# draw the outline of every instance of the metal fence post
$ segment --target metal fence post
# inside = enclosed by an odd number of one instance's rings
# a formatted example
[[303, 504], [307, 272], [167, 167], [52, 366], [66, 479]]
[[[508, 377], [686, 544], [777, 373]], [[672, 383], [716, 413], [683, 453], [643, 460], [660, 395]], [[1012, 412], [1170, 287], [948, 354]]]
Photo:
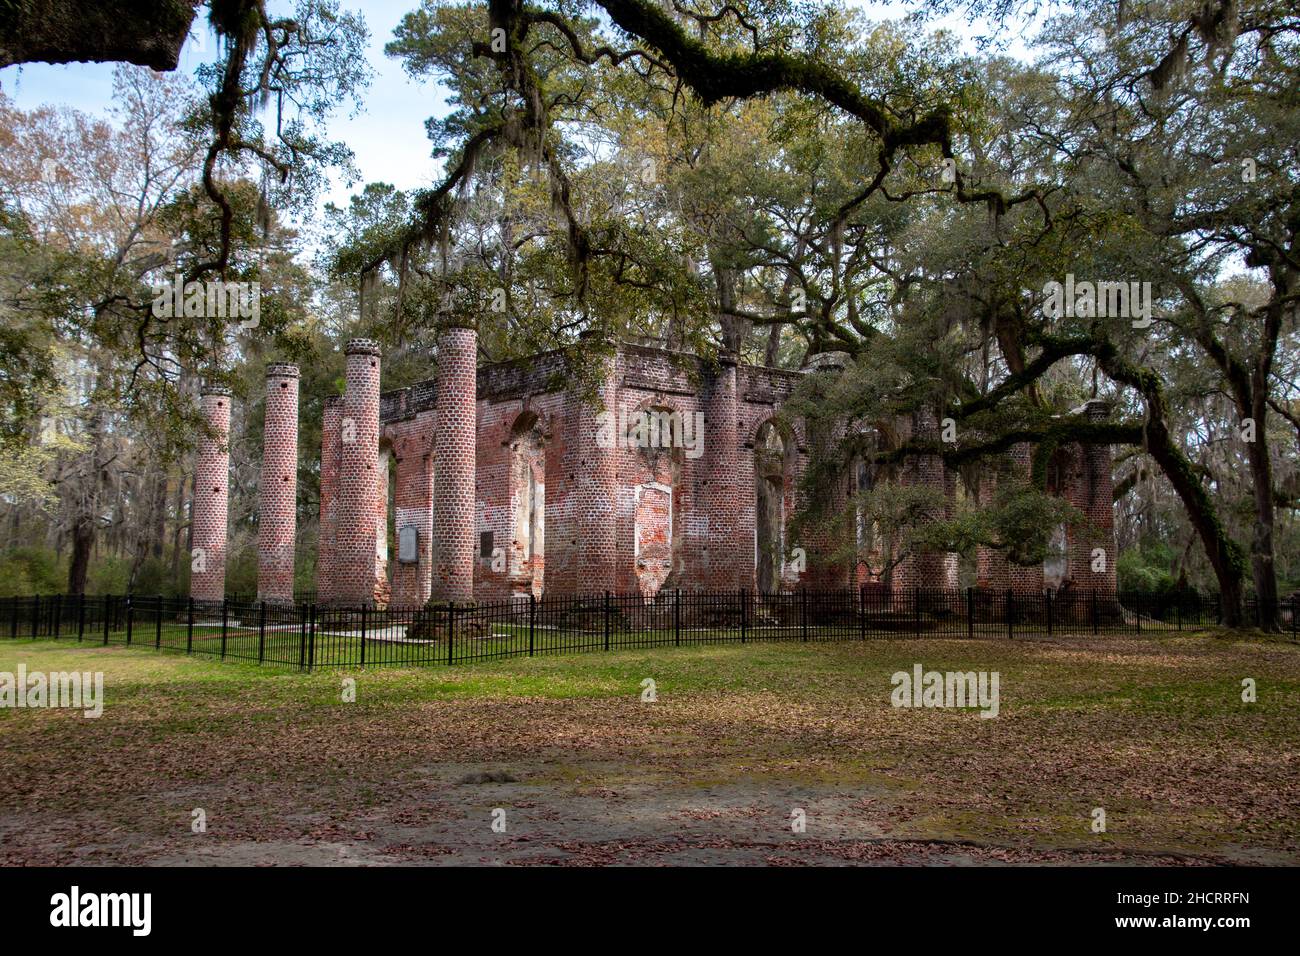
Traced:
[[77, 638], [79, 642], [83, 640], [85, 627], [85, 596], [84, 591], [78, 597], [78, 634]]
[[801, 607], [801, 635], [804, 642], [808, 641], [807, 593], [806, 588], [801, 585], [799, 590]]
[[1101, 623], [1097, 617], [1097, 588], [1092, 588], [1092, 633], [1097, 634], [1101, 632]]
[[1053, 611], [1052, 590], [1049, 588], [1044, 590], [1044, 595], [1046, 614], [1046, 619], [1047, 635], [1051, 636], [1053, 632]]
[[60, 637], [63, 599], [61, 593], [55, 597], [55, 601], [53, 613], [53, 635], [56, 640]]
[[16, 596], [10, 598], [10, 635], [11, 639], [16, 639], [18, 631], [18, 597]]
[[1007, 625], [1007, 633], [1009, 641], [1014, 639], [1013, 623], [1014, 615], [1014, 605], [1013, 590], [1008, 587], [1006, 598], [1006, 604], [1005, 613]]
[[966, 588], [967, 620], [967, 626], [968, 638], [973, 639], [974, 633], [974, 620], [975, 616], [974, 611], [975, 606], [974, 599], [974, 591], [973, 587]]
[[866, 636], [866, 611], [865, 607], [866, 599], [866, 585], [864, 584], [859, 586], [858, 592], [859, 614], [859, 639], [865, 642]]
[[368, 606], [362, 603], [360, 611], [360, 666], [364, 668], [366, 661], [366, 631]]
[[454, 664], [455, 601], [448, 601], [448, 657], [447, 661], [449, 665]]
[[610, 646], [610, 594], [608, 590], [604, 590], [604, 650], [609, 652]]
[[535, 595], [530, 589], [529, 596], [528, 637], [528, 653], [530, 657], [534, 655], [534, 642], [535, 620], [536, 600]]
[[132, 645], [133, 633], [134, 605], [134, 595], [126, 595], [126, 646]]
[[675, 646], [680, 646], [681, 634], [680, 606], [681, 602], [681, 591], [678, 587], [675, 591], [674, 604], [674, 642]]
[[191, 595], [187, 601], [187, 632], [186, 651], [187, 655], [192, 653], [194, 621], [194, 600]]
[[103, 631], [103, 644], [106, 645], [109, 643], [110, 624], [110, 604], [111, 596], [106, 594], [104, 598]]
[[162, 619], [163, 617], [163, 600], [160, 595], [156, 598], [155, 633], [155, 649], [159, 649], [161, 645]]
[[299, 609], [300, 631], [300, 643], [298, 667], [301, 672], [306, 669], [307, 639], [307, 604], [300, 604]]
[[31, 626], [31, 636], [33, 639], [37, 637], [39, 628], [38, 625], [40, 614], [40, 598], [39, 594], [34, 594], [33, 599]]
[[1134, 594], [1135, 614], [1137, 633], [1140, 634], [1142, 629], [1141, 616], [1141, 593]]
[[742, 588], [739, 595], [740, 603], [740, 639], [742, 644], [746, 643], [747, 613], [747, 599], [748, 589]]
[[260, 602], [259, 611], [259, 634], [258, 663], [263, 664], [265, 657], [265, 638], [266, 616], [266, 602], [264, 600]]
[[316, 635], [317, 606], [314, 602], [310, 607], [309, 614], [308, 659], [307, 662], [307, 669], [309, 673], [314, 669], [314, 658]]
[[221, 659], [224, 660], [226, 656], [227, 646], [228, 622], [228, 600], [223, 596], [221, 615], [221, 631], [220, 654]]

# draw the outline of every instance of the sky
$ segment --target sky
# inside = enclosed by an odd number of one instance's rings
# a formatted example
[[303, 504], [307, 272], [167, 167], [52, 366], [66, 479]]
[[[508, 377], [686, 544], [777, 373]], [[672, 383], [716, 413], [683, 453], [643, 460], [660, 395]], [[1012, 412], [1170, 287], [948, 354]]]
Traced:
[[[362, 179], [351, 186], [337, 175], [319, 201], [342, 205], [367, 182], [384, 181], [406, 191], [436, 184], [442, 165], [431, 157], [423, 121], [445, 110], [442, 89], [433, 81], [416, 81], [405, 74], [398, 60], [385, 56], [383, 49], [404, 14], [418, 7], [419, 0], [342, 0], [344, 9], [361, 9], [370, 31], [368, 58], [375, 72], [370, 87], [363, 92], [362, 110], [353, 117], [346, 108], [329, 119], [329, 136], [347, 144], [353, 151]], [[41, 105], [65, 106], [96, 115], [106, 114], [111, 101], [113, 64], [74, 63], [62, 65], [28, 64], [0, 69], [0, 88], [21, 109], [31, 109]], [[195, 26], [182, 52], [179, 70], [190, 76], [198, 65], [215, 59], [216, 41], [204, 22], [196, 19]], [[865, 0], [849, 0], [881, 20], [902, 17], [909, 5], [895, 0], [882, 3]], [[939, 23], [969, 38], [971, 32], [959, 18], [947, 18]], [[284, 3], [269, 3], [273, 12]]]

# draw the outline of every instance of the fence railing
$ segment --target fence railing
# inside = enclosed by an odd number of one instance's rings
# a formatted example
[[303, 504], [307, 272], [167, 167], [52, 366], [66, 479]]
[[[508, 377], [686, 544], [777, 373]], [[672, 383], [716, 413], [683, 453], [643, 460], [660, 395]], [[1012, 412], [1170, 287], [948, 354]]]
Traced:
[[[306, 602], [284, 605], [242, 599], [208, 603], [182, 598], [131, 596], [37, 596], [0, 599], [0, 636], [66, 639], [86, 643], [133, 645], [300, 668], [452, 664], [508, 657], [618, 649], [781, 640], [817, 642], [909, 637], [1008, 638], [1077, 633], [1136, 634], [1211, 625], [1222, 621], [1219, 597], [1190, 592], [1163, 594], [1072, 590], [1028, 595], [990, 590], [873, 589], [869, 588], [765, 593], [750, 591], [661, 591], [654, 597], [614, 593], [538, 599], [528, 596], [494, 601], [409, 607], [329, 606]], [[1299, 637], [1300, 605], [1291, 597], [1279, 603], [1279, 616], [1293, 638]], [[1247, 598], [1246, 617], [1254, 620], [1258, 607]]]

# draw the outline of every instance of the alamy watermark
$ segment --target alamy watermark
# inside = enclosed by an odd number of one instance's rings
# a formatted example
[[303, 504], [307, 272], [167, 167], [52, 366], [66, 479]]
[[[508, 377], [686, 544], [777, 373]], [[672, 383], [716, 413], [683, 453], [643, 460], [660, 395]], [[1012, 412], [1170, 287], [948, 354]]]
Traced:
[[922, 664], [916, 663], [911, 671], [897, 671], [890, 678], [894, 689], [891, 695], [891, 702], [894, 707], [917, 708], [980, 708], [980, 718], [996, 718], [999, 711], [1000, 672], [952, 672], [924, 671]]
[[98, 927], [129, 927], [135, 937], [149, 936], [151, 929], [151, 892], [112, 893], [83, 892], [74, 884], [67, 893], [55, 893], [50, 900], [51, 908], [50, 925], [57, 928]]
[[81, 709], [85, 718], [99, 718], [103, 712], [104, 672], [28, 672], [25, 664], [19, 663], [17, 674], [0, 670], [0, 708], [58, 708]]
[[1050, 318], [1072, 317], [1089, 318], [1130, 318], [1134, 329], [1146, 329], [1152, 324], [1152, 291], [1150, 282], [1076, 281], [1074, 273], [1066, 274], [1064, 283], [1049, 281], [1041, 288], [1045, 299], [1042, 312]]
[[608, 449], [618, 447], [620, 435], [626, 448], [683, 448], [687, 459], [697, 459], [703, 452], [704, 413], [698, 412], [684, 414], [678, 411], [658, 410], [643, 410], [629, 414], [628, 409], [622, 409], [617, 417], [608, 409], [597, 414], [596, 442], [599, 447]]
[[242, 328], [256, 328], [260, 321], [260, 282], [229, 282], [218, 280], [184, 282], [178, 274], [171, 283], [157, 283], [150, 286], [153, 294], [152, 311], [154, 316], [160, 318], [207, 318], [238, 319]]

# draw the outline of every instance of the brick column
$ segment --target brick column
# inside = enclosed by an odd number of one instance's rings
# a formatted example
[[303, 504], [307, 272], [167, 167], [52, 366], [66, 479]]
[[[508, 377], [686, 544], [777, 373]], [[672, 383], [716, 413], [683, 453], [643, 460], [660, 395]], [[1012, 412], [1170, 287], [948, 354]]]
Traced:
[[389, 543], [388, 539], [389, 479], [391, 449], [381, 442], [378, 452], [376, 471], [376, 486], [374, 495], [375, 515], [375, 534], [373, 574], [373, 588], [374, 600], [378, 606], [387, 607], [391, 599], [391, 588], [388, 569]]
[[353, 339], [346, 347], [346, 390], [340, 427], [338, 518], [335, 540], [334, 589], [336, 601], [348, 604], [369, 604], [375, 600], [376, 534], [377, 513], [380, 367], [380, 348], [373, 340]]
[[[1005, 551], [979, 544], [976, 551], [977, 565], [977, 573], [976, 584], [978, 588], [1005, 591], [1010, 585], [1007, 556]], [[986, 464], [980, 475], [979, 502], [982, 507], [991, 507], [997, 495], [998, 476], [994, 468]]]
[[439, 334], [435, 408], [436, 414], [434, 445], [434, 564], [431, 596], [437, 600], [471, 601], [474, 595], [475, 535], [476, 523], [477, 385], [477, 332], [472, 328], [446, 327]]
[[291, 604], [293, 600], [296, 527], [296, 478], [298, 459], [298, 406], [299, 368], [289, 364], [271, 364], [266, 371], [267, 392], [264, 425], [263, 459], [261, 472], [258, 535], [258, 598], [267, 602]]
[[[845, 524], [850, 474], [842, 470], [820, 491], [825, 503], [819, 503], [821, 516], [814, 525], [806, 526], [800, 539], [787, 540], [787, 560], [795, 547], [803, 547], [807, 570], [790, 582], [809, 589], [832, 589], [848, 587], [851, 581], [852, 566], [836, 554], [846, 542], [842, 536], [851, 531], [852, 523]], [[803, 509], [810, 505], [803, 482], [807, 469], [829, 457], [845, 437], [844, 421], [804, 421], [806, 454], [800, 455], [795, 477], [798, 489], [797, 507]], [[818, 387], [818, 394], [824, 395], [847, 364], [849, 356], [839, 352], [824, 352], [808, 357], [810, 374], [827, 377]]]
[[577, 402], [574, 441], [565, 448], [577, 458], [577, 478], [570, 493], [570, 503], [578, 515], [579, 541], [574, 591], [584, 593], [598, 593], [618, 590], [618, 550], [617, 543], [619, 482], [618, 464], [624, 450], [621, 433], [612, 447], [603, 447], [596, 439], [599, 412], [607, 410], [618, 417], [617, 355], [598, 359], [602, 366], [596, 388], [599, 407], [583, 401]]
[[[1020, 565], [1007, 561], [1009, 586], [1015, 594], [1038, 595], [1044, 593], [1045, 585], [1043, 567], [1041, 563], [1033, 565]], [[1028, 443], [1017, 443], [1010, 451], [1015, 477], [1021, 480], [1029, 480], [1032, 468], [1033, 446]]]
[[[1071, 503], [1086, 515], [1086, 525], [1067, 528], [1069, 552], [1069, 574], [1075, 586], [1083, 589], [1113, 592], [1117, 586], [1114, 528], [1112, 449], [1108, 444], [1081, 443], [1079, 449], [1080, 475]], [[1090, 421], [1101, 422], [1109, 418], [1110, 406], [1105, 401], [1094, 399], [1086, 403], [1083, 410]], [[1105, 551], [1104, 571], [1093, 571], [1092, 551], [1099, 547]]]
[[729, 353], [719, 356], [720, 367], [712, 383], [705, 410], [704, 451], [708, 465], [707, 485], [704, 496], [709, 515], [708, 540], [708, 562], [701, 587], [729, 590], [753, 586], [755, 572], [752, 535], [749, 540], [742, 540], [740, 534], [742, 509], [753, 510], [752, 493], [740, 490], [740, 442], [738, 434], [737, 356]]
[[325, 399], [322, 420], [322, 443], [320, 467], [320, 493], [319, 539], [316, 572], [317, 601], [330, 604], [336, 600], [334, 569], [336, 561], [335, 551], [338, 514], [338, 490], [340, 459], [340, 431], [343, 414], [343, 399], [339, 396], [331, 396]]
[[[950, 579], [950, 564], [947, 553], [927, 549], [912, 554], [901, 561], [895, 571], [894, 582], [900, 588], [942, 589], [955, 586], [955, 581]], [[905, 472], [905, 483], [911, 486], [927, 488], [942, 496], [944, 503], [933, 513], [933, 519], [942, 519], [947, 511], [947, 478], [943, 457], [938, 454], [924, 453], [909, 456]], [[931, 408], [921, 408], [913, 414], [912, 435], [919, 440], [938, 443], [940, 435], [937, 417]]]
[[200, 413], [209, 431], [199, 438], [192, 512], [192, 546], [191, 596], [196, 602], [221, 602], [224, 598], [228, 519], [229, 468], [229, 437], [231, 398], [229, 390], [219, 386], [206, 386], [200, 396]]
[[[545, 593], [549, 596], [587, 594], [620, 590], [618, 555], [619, 527], [619, 461], [627, 452], [618, 416], [617, 351], [610, 355], [610, 346], [585, 333], [572, 358], [593, 368], [594, 396], [571, 384], [565, 391], [553, 432], [558, 434], [555, 451], [548, 453], [546, 495]], [[613, 427], [601, 428], [603, 412], [613, 416]], [[633, 533], [629, 525], [623, 528], [629, 553]], [[625, 520], [632, 521], [630, 497]], [[625, 569], [623, 588], [632, 577]]]

